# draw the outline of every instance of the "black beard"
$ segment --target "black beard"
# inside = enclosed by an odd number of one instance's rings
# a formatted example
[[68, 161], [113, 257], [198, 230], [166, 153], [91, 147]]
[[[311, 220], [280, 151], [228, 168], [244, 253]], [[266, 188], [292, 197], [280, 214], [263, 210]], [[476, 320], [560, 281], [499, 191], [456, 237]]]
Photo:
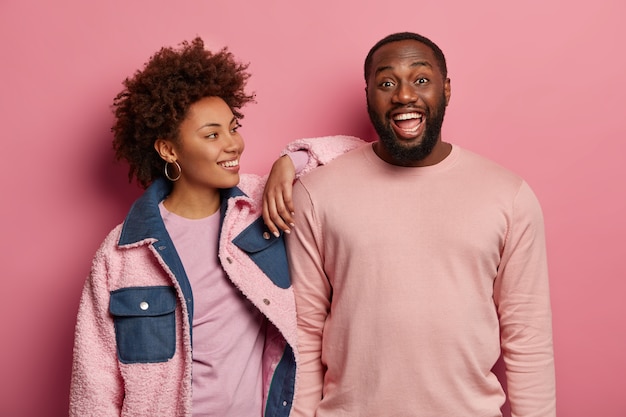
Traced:
[[[396, 162], [400, 165], [409, 165], [415, 162], [421, 161], [430, 155], [438, 141], [440, 135], [445, 114], [446, 104], [443, 93], [439, 105], [435, 112], [431, 114], [427, 108], [426, 119], [426, 129], [424, 132], [422, 141], [418, 144], [414, 146], [407, 146], [397, 139], [396, 135], [389, 123], [385, 123], [375, 114], [371, 108], [368, 99], [367, 104], [368, 113], [371, 121], [379, 137], [381, 143], [385, 149]], [[386, 120], [390, 120], [389, 114], [387, 114]]]

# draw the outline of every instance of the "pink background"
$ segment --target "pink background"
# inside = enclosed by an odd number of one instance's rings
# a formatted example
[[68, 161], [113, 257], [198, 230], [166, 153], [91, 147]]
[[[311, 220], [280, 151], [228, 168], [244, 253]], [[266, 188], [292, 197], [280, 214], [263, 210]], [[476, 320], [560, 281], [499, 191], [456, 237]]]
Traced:
[[495, 0], [418, 2], [406, 0], [372, 2], [360, 0], [272, 1], [196, 0], [162, 1], [3, 0], [0, 4], [0, 110], [2, 137], [1, 263], [3, 270], [0, 310], [2, 324], [0, 416], [67, 416], [74, 323], [80, 292], [93, 255], [106, 233], [121, 220], [140, 189], [126, 182], [126, 169], [112, 162], [110, 105], [122, 82], [158, 48], [200, 35], [212, 49], [228, 45], [238, 58], [251, 63], [251, 90], [257, 91], [257, 104], [247, 107], [242, 131], [247, 142], [244, 170], [264, 174], [284, 144], [299, 137], [345, 134], [371, 138], [363, 91], [362, 62], [370, 46], [381, 37], [400, 30], [418, 31], [437, 41], [448, 57], [453, 96], [444, 127], [444, 138], [492, 158], [524, 176], [542, 200], [547, 227], [554, 320], [559, 415], [566, 417], [626, 417], [626, 399], [623, 378], [626, 373], [625, 237], [626, 71], [626, 3], [622, 0], [529, 0], [514, 3]]

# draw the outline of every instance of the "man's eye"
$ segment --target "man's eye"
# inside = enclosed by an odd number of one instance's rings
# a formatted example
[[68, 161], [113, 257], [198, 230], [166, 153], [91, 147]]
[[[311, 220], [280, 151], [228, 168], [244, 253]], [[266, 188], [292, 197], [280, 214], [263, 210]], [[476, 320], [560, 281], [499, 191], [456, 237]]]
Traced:
[[428, 82], [429, 80], [427, 78], [421, 77], [416, 80], [416, 84], [424, 84]]
[[388, 88], [393, 86], [394, 84], [390, 81], [383, 81], [380, 85], [381, 87]]

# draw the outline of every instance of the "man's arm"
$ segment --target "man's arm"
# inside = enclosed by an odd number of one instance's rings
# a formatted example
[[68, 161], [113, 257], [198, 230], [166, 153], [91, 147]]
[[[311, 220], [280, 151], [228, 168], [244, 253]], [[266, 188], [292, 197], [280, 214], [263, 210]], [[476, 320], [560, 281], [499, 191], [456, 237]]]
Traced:
[[494, 297], [500, 318], [501, 342], [507, 377], [507, 389], [513, 417], [552, 417], [556, 416], [555, 395], [555, 381], [551, 313], [544, 227], [540, 205], [532, 191], [527, 184], [523, 182], [515, 200], [510, 228], [494, 289]]
[[292, 413], [296, 417], [313, 417], [323, 394], [324, 365], [321, 358], [323, 329], [330, 307], [331, 287], [323, 268], [324, 251], [320, 239], [319, 227], [307, 192], [299, 181], [294, 185], [293, 194], [294, 203], [297, 208], [296, 216], [297, 226], [294, 231], [286, 240], [292, 280], [295, 295], [297, 316], [299, 361], [296, 379], [296, 391]]

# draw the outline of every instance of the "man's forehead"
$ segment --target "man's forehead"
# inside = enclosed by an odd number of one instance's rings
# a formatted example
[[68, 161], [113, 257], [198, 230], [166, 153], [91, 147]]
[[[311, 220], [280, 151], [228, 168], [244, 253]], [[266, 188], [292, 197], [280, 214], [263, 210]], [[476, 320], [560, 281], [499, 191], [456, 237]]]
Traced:
[[382, 66], [383, 67], [395, 62], [399, 63], [401, 62], [405, 65], [427, 65], [433, 68], [435, 61], [434, 53], [428, 46], [420, 42], [413, 40], [405, 40], [388, 43], [382, 46], [374, 53], [372, 61], [375, 70]]

